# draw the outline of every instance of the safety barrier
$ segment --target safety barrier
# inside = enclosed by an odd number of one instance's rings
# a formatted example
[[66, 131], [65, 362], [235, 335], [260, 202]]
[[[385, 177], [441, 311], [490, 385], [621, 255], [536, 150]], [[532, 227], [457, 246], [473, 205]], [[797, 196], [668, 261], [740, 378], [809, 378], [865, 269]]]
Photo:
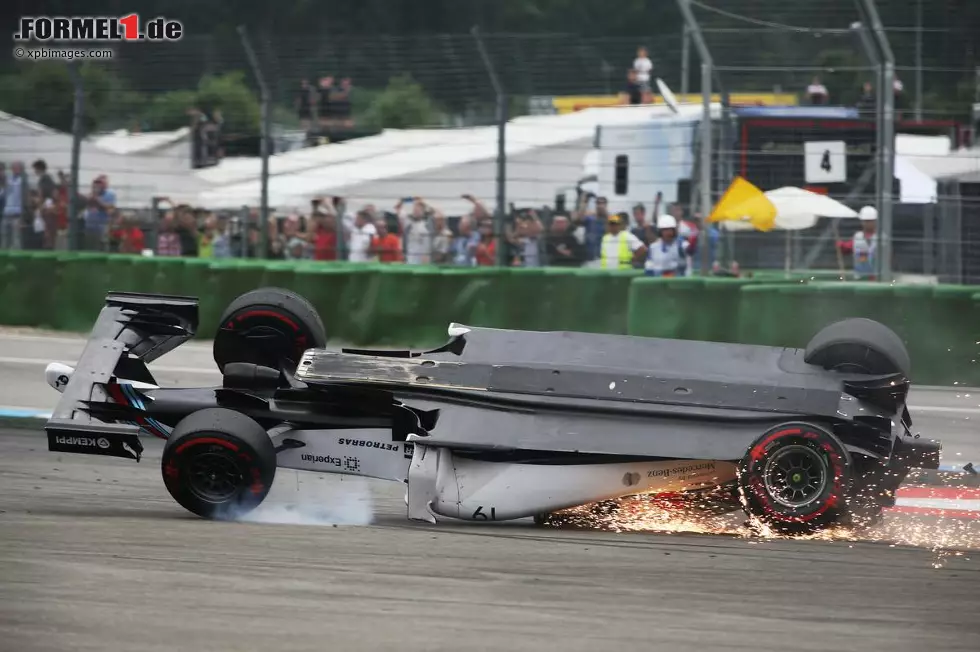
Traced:
[[631, 271], [412, 267], [400, 265], [276, 262], [166, 258], [75, 253], [0, 252], [0, 324], [83, 332], [90, 328], [109, 290], [189, 295], [201, 298], [200, 337], [210, 338], [226, 305], [240, 293], [265, 285], [290, 288], [306, 296], [319, 309], [333, 341], [362, 346], [432, 346], [444, 342], [449, 322], [504, 328], [600, 332], [801, 347], [824, 325], [846, 317], [865, 316], [890, 325], [907, 343], [914, 365], [914, 380], [921, 384], [980, 386], [980, 291], [970, 286], [891, 286], [879, 284], [816, 280], [811, 275], [760, 275], [756, 278], [650, 279]]

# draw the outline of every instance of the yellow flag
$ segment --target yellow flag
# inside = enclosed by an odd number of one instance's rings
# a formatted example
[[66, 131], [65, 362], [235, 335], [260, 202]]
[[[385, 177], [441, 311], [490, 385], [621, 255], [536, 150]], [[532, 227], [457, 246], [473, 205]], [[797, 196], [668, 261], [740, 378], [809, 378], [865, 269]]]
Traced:
[[712, 211], [708, 218], [709, 222], [731, 221], [750, 222], [755, 229], [762, 231], [769, 231], [774, 228], [777, 211], [776, 207], [760, 189], [741, 177], [736, 177]]

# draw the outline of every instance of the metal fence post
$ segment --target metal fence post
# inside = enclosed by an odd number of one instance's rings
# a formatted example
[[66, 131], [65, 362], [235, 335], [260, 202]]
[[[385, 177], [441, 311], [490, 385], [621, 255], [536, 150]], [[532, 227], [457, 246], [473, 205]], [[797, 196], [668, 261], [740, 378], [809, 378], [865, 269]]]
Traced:
[[247, 56], [260, 88], [261, 114], [260, 132], [261, 170], [260, 233], [259, 257], [264, 259], [268, 253], [268, 228], [269, 216], [268, 193], [271, 120], [270, 93], [256, 55], [249, 39], [245, 26], [240, 24], [238, 31]]
[[686, 23], [683, 28], [682, 37], [681, 64], [681, 81], [680, 88], [682, 95], [687, 95], [689, 91], [690, 59], [690, 41], [691, 39], [690, 30]]
[[892, 278], [892, 249], [893, 213], [892, 209], [894, 180], [894, 81], [895, 59], [875, 5], [874, 0], [855, 0], [862, 21], [867, 27], [874, 43], [875, 49], [881, 63], [879, 85], [882, 100], [876, 108], [878, 129], [881, 137], [881, 148], [879, 152], [879, 188], [878, 203], [879, 219], [877, 252], [879, 279], [884, 282], [890, 282]]
[[[700, 173], [700, 199], [702, 218], [700, 226], [702, 240], [700, 244], [701, 249], [700, 258], [701, 274], [706, 275], [710, 272], [709, 247], [710, 238], [708, 231], [709, 226], [707, 220], [712, 208], [712, 116], [711, 112], [712, 76], [714, 72], [713, 60], [691, 8], [690, 0], [676, 0], [701, 60], [703, 114], [701, 128]], [[719, 91], [724, 90], [719, 82]]]
[[478, 26], [474, 26], [471, 31], [488, 74], [496, 96], [496, 117], [498, 133], [497, 145], [496, 188], [496, 206], [494, 224], [494, 236], [496, 244], [496, 265], [505, 267], [507, 259], [505, 228], [504, 224], [506, 212], [506, 127], [508, 115], [507, 97], [498, 78], [494, 67], [483, 42]]
[[84, 133], [84, 85], [77, 61], [73, 61], [68, 64], [68, 72], [74, 87], [74, 98], [70, 179], [70, 204], [69, 229], [67, 247], [69, 251], [75, 251], [81, 249], [81, 235], [82, 204], [79, 192], [80, 148]]

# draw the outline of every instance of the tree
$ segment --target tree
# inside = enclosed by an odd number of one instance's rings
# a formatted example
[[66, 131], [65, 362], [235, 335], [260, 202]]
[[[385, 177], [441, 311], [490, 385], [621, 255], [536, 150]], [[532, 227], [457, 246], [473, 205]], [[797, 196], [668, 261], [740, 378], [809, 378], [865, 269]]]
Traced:
[[258, 98], [245, 82], [245, 72], [236, 71], [224, 75], [203, 77], [195, 90], [176, 90], [156, 95], [149, 103], [143, 114], [143, 123], [146, 129], [154, 131], [172, 130], [189, 125], [188, 111], [197, 108], [209, 113], [219, 109], [223, 117], [225, 133], [241, 136], [254, 136], [259, 133], [260, 107]]
[[[67, 63], [58, 61], [32, 63], [21, 66], [16, 74], [7, 75], [0, 79], [0, 109], [64, 132], [72, 131], [74, 108], [74, 85], [70, 77]], [[126, 90], [121, 82], [112, 72], [97, 64], [85, 63], [79, 68], [84, 90], [84, 118], [83, 127], [86, 133], [96, 129], [102, 121], [118, 116], [121, 107], [128, 110], [139, 109], [142, 103], [141, 96]]]
[[429, 126], [441, 123], [443, 116], [421, 86], [408, 75], [401, 75], [390, 80], [384, 91], [375, 96], [364, 116], [366, 126], [378, 128], [391, 128], [400, 129]]

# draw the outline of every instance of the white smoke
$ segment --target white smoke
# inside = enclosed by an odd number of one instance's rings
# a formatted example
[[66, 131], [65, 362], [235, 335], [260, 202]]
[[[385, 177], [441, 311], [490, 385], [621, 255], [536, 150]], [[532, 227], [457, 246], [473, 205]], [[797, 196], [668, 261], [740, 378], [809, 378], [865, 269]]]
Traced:
[[251, 512], [238, 518], [241, 522], [323, 526], [346, 525], [367, 525], [372, 522], [374, 513], [371, 488], [367, 480], [358, 477], [304, 472], [278, 469], [271, 491], [261, 505]]

